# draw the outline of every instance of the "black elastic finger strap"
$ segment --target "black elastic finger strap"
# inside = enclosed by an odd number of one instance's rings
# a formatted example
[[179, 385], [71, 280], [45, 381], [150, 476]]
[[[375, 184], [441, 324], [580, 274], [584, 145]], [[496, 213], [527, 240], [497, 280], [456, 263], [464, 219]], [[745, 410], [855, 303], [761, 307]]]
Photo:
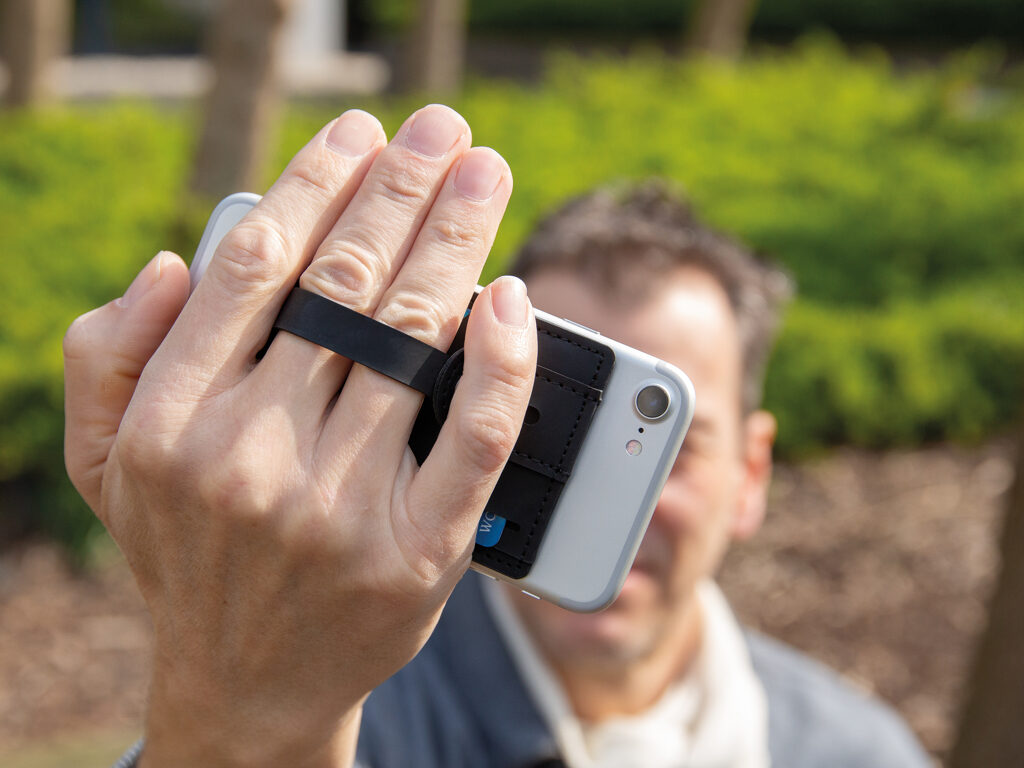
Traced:
[[317, 294], [295, 287], [288, 297], [274, 325], [276, 329], [284, 330], [333, 351], [425, 394], [432, 395], [438, 375], [449, 356], [419, 340], [356, 311]]

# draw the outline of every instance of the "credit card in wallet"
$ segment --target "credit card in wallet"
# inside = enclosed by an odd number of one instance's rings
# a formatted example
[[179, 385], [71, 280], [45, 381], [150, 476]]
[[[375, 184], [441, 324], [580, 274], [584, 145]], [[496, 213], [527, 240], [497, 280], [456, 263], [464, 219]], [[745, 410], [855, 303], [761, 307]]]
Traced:
[[493, 513], [485, 511], [481, 517], [476, 538], [476, 544], [483, 547], [492, 547], [496, 545], [500, 539], [506, 523], [506, 519]]

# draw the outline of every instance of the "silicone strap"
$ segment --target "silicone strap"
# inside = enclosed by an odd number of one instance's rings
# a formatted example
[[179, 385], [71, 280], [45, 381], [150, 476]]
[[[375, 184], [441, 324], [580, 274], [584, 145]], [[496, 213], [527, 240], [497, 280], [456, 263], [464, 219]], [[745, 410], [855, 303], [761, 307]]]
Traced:
[[291, 292], [274, 324], [275, 329], [284, 330], [335, 352], [431, 397], [439, 373], [448, 359], [448, 355], [419, 340], [356, 311], [317, 294], [296, 287]]

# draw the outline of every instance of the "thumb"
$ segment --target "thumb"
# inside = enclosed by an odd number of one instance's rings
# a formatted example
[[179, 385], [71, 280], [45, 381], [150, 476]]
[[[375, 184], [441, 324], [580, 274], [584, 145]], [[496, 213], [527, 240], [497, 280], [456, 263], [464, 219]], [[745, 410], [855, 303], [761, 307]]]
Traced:
[[72, 482], [95, 512], [98, 508], [101, 481], [108, 454], [124, 413], [134, 393], [139, 376], [173, 324], [188, 298], [189, 278], [187, 267], [178, 255], [164, 251], [157, 254], [141, 271], [123, 296], [76, 319], [64, 337], [63, 349], [65, 366], [65, 463]]
[[537, 334], [532, 308], [521, 280], [503, 276], [481, 293], [473, 307], [466, 334], [464, 374], [456, 389], [449, 414], [431, 451], [409, 489], [407, 506], [412, 530], [421, 536], [416, 546], [440, 571], [447, 571], [468, 554], [479, 517], [516, 442], [532, 390], [536, 368]]

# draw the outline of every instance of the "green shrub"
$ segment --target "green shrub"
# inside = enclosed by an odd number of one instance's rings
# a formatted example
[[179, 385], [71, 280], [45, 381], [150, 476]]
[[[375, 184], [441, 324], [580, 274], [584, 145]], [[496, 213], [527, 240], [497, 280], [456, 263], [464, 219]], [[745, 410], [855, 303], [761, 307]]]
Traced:
[[[982, 84], [985, 58], [965, 56], [944, 69], [897, 76], [882, 53], [854, 60], [828, 39], [811, 38], [789, 54], [764, 56], [735, 67], [683, 63], [651, 53], [626, 59], [555, 57], [541, 89], [491, 82], [474, 83], [456, 104], [473, 125], [475, 142], [498, 147], [516, 173], [516, 191], [494, 251], [497, 266], [543, 212], [566, 197], [613, 178], [662, 175], [683, 181], [703, 217], [783, 261], [798, 278], [802, 295], [823, 302], [872, 306], [909, 295], [921, 295], [997, 268], [1024, 269], [1024, 174], [1024, 99], [1019, 91], [994, 89]], [[320, 111], [298, 113], [285, 140], [288, 155], [330, 115]], [[413, 101], [382, 109], [385, 125], [393, 132]]]
[[30, 500], [37, 523], [80, 551], [97, 527], [64, 477], [62, 455], [63, 432], [61, 338], [73, 317], [121, 295], [133, 275], [166, 241], [169, 224], [174, 220], [187, 154], [186, 126], [180, 115], [168, 115], [151, 108], [122, 106], [55, 111], [36, 115], [6, 113], [0, 116], [0, 490], [16, 478], [33, 488]]
[[[455, 104], [473, 125], [475, 143], [498, 147], [516, 173], [516, 190], [484, 278], [492, 278], [545, 209], [608, 179], [663, 175], [685, 183], [701, 215], [785, 263], [800, 283], [802, 297], [792, 309], [766, 387], [767, 402], [781, 417], [780, 449], [790, 456], [835, 443], [882, 446], [941, 439], [974, 439], [999, 429], [1019, 411], [1024, 373], [1024, 119], [1024, 94], [1003, 83], [984, 85], [983, 57], [967, 57], [940, 70], [896, 75], [883, 55], [853, 59], [828, 40], [813, 39], [784, 54], [765, 55], [734, 67], [680, 63], [651, 53], [620, 60], [556, 57], [541, 87], [476, 81]], [[72, 543], [85, 541], [93, 529], [61, 481], [62, 400], [60, 338], [74, 316], [121, 294], [135, 272], [161, 247], [195, 241], [171, 226], [180, 219], [194, 127], [192, 112], [137, 105], [68, 108], [38, 115], [0, 114], [0, 483], [30, 480], [40, 491], [37, 514]], [[278, 168], [335, 111], [307, 106], [293, 108], [283, 128]], [[416, 101], [359, 103], [380, 116], [392, 135]]]
[[186, 159], [186, 136], [182, 119], [147, 108], [118, 108], [63, 110], [38, 115], [4, 114], [0, 128], [0, 296], [0, 481], [38, 467], [38, 456], [60, 447], [62, 389], [60, 340], [71, 318], [122, 294], [131, 275], [160, 249], [175, 215]]
[[922, 301], [900, 302], [881, 310], [827, 308], [807, 302], [798, 302], [787, 316], [785, 329], [771, 363], [765, 389], [765, 404], [780, 419], [779, 450], [782, 455], [804, 454], [827, 445], [842, 443], [881, 448], [952, 438], [974, 440], [1006, 429], [1020, 414], [1024, 396], [1024, 280], [1000, 281], [995, 278]]

